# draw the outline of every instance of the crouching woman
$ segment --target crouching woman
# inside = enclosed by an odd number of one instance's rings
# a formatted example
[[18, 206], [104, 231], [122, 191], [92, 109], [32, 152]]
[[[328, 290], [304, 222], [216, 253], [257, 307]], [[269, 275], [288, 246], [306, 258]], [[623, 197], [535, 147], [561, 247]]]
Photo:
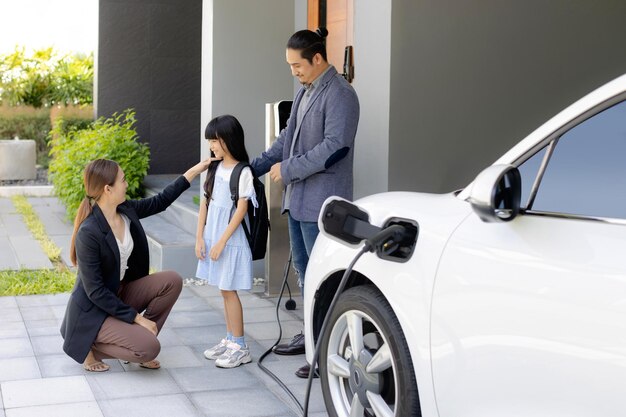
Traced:
[[110, 368], [102, 359], [119, 359], [135, 363], [146, 368], [155, 369], [161, 367], [156, 357], [161, 350], [157, 336], [182, 289], [182, 279], [176, 272], [168, 271], [149, 274], [149, 256], [146, 236], [139, 219], [164, 211], [187, 188], [194, 177], [208, 168], [209, 159], [198, 163], [154, 197], [137, 200], [126, 200], [127, 183], [123, 171], [117, 163], [111, 160], [97, 159], [88, 164], [84, 171], [85, 196], [76, 215], [70, 249], [71, 262], [78, 267], [76, 282], [69, 300], [60, 330], [64, 341], [63, 350], [88, 371], [101, 372]]

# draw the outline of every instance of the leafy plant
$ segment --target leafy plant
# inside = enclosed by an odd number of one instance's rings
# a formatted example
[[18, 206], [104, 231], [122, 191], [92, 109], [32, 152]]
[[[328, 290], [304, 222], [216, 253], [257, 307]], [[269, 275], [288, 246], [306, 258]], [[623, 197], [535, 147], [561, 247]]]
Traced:
[[51, 294], [68, 292], [72, 289], [76, 279], [76, 273], [65, 268], [63, 269], [22, 270], [12, 271], [0, 271], [0, 296], [32, 295], [37, 294]]
[[30, 56], [26, 56], [25, 49], [17, 47], [13, 53], [0, 56], [0, 103], [7, 103], [12, 106], [29, 105], [37, 108], [54, 105], [89, 104], [93, 103], [93, 54], [87, 56], [67, 54], [63, 55], [49, 48], [34, 51]]
[[56, 123], [51, 132], [52, 140], [52, 145], [50, 153], [52, 157], [49, 167], [49, 177], [53, 184], [56, 195], [65, 204], [69, 219], [73, 218], [81, 201], [85, 196], [83, 181], [83, 169], [90, 161], [101, 158], [110, 159], [116, 161], [124, 172], [128, 183], [127, 196], [131, 198], [139, 198], [143, 196], [142, 182], [147, 172], [149, 164], [149, 148], [144, 144], [139, 142], [134, 126], [136, 122], [134, 111], [129, 109], [121, 113], [115, 113], [111, 118], [100, 118], [94, 122], [92, 126], [86, 129], [80, 130], [74, 128], [64, 131], [62, 121]]

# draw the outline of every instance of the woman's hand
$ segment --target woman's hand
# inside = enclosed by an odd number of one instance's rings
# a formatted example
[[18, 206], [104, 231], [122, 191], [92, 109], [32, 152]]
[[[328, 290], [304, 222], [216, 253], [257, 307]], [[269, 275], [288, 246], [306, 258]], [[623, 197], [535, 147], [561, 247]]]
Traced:
[[216, 261], [218, 260], [225, 246], [225, 243], [220, 240], [210, 249], [209, 255], [211, 260]]
[[154, 335], [156, 336], [158, 332], [158, 329], [156, 324], [154, 321], [150, 320], [139, 314], [136, 315], [134, 322], [143, 327], [149, 331]]
[[201, 161], [197, 164], [190, 168], [183, 174], [189, 183], [198, 175], [203, 172], [207, 170], [209, 165], [211, 162], [220, 160], [222, 160], [214, 157], [210, 157]]
[[195, 252], [196, 256], [199, 260], [204, 260], [206, 256], [206, 251], [205, 242], [203, 238], [200, 238], [196, 240], [195, 248]]

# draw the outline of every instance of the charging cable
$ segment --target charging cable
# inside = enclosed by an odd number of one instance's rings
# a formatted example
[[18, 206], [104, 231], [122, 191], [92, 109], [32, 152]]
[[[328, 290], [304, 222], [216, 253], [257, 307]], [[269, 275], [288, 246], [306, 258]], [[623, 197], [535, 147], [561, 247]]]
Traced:
[[379, 231], [372, 237], [366, 240], [364, 245], [351, 262], [342, 277], [325, 316], [315, 345], [315, 349], [308, 378], [303, 410], [303, 417], [307, 417], [313, 377], [319, 357], [319, 353], [322, 341], [328, 325], [329, 319], [353, 269], [355, 264], [362, 255], [368, 252], [383, 251], [389, 246], [402, 239], [406, 228], [396, 223]]
[[[274, 347], [277, 346], [282, 338], [282, 327], [280, 322], [279, 313], [280, 304], [282, 299], [287, 282], [292, 260], [292, 252], [290, 251], [289, 257], [285, 265], [281, 289], [278, 300], [276, 304], [276, 316], [279, 329], [279, 335], [276, 342], [265, 352], [261, 355], [257, 363], [258, 367], [276, 381], [296, 404], [302, 413], [303, 417], [308, 417], [308, 408], [313, 379], [319, 355], [322, 340], [326, 331], [331, 314], [353, 270], [355, 264], [362, 255], [368, 252], [380, 251], [385, 252], [389, 246], [401, 240], [406, 230], [402, 225], [395, 224], [378, 231], [374, 236], [366, 240], [364, 245], [351, 262], [342, 277], [325, 316], [317, 341], [307, 382], [304, 407], [300, 403], [293, 393], [289, 389], [280, 379], [262, 364], [262, 362], [268, 354], [272, 352]], [[290, 294], [290, 301], [293, 301]]]
[[[282, 338], [282, 328], [279, 316], [279, 310], [285, 287], [289, 285], [287, 282], [292, 260], [292, 252], [290, 251], [288, 259], [285, 266], [282, 285], [277, 303], [276, 304], [276, 318], [279, 329], [279, 335], [277, 341], [265, 352], [261, 355], [257, 363], [258, 367], [276, 381], [297, 405], [301, 412], [303, 411], [303, 407], [295, 396], [279, 378], [262, 364], [262, 362], [266, 356], [272, 352], [274, 347], [277, 346]], [[295, 302], [291, 297], [291, 293], [289, 290], [289, 296], [290, 298], [287, 303], [293, 302], [293, 306], [292, 311], [295, 307]], [[290, 309], [288, 304], [285, 308]]]

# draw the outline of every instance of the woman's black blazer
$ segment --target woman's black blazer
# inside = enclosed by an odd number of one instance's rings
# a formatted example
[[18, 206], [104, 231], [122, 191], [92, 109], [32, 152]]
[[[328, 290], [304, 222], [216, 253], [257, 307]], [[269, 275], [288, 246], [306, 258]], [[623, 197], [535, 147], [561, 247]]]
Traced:
[[[120, 284], [120, 256], [118, 246], [113, 233], [100, 208], [95, 204], [91, 213], [80, 226], [75, 241], [78, 266], [76, 282], [70, 297], [60, 331], [64, 339], [63, 350], [77, 362], [83, 363], [104, 321], [109, 315], [129, 323], [133, 322], [138, 312], [123, 302], [117, 295]], [[134, 243], [134, 248], [128, 260], [128, 268], [123, 276], [126, 283], [149, 275], [149, 255], [148, 244], [145, 233], [139, 219], [144, 218], [163, 211], [177, 199], [190, 185], [183, 175], [171, 183], [160, 193], [152, 197], [138, 200], [128, 200], [118, 206], [117, 211], [126, 215], [130, 221], [130, 230]]]

